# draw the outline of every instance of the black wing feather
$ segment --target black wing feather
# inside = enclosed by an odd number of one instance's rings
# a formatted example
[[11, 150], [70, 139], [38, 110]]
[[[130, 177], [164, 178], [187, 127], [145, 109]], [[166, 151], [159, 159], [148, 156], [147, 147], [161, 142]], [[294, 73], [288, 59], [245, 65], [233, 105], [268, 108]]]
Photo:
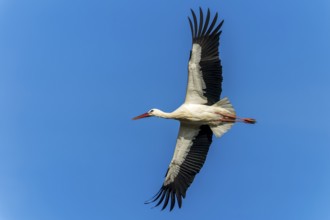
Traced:
[[201, 35], [201, 33], [203, 29], [203, 16], [204, 18], [203, 13], [201, 8], [199, 8], [200, 10], [200, 20], [199, 24], [198, 37], [202, 36]]
[[203, 30], [201, 34], [202, 35], [204, 35], [207, 29], [209, 23], [210, 17], [210, 11], [208, 8], [206, 20], [204, 26]]
[[[170, 200], [170, 211], [174, 208], [176, 200], [180, 209], [182, 206], [182, 198], [185, 198], [186, 192], [189, 187], [193, 181], [196, 175], [201, 169], [206, 159], [209, 148], [212, 142], [212, 131], [208, 125], [202, 125], [198, 134], [195, 138], [189, 152], [186, 157], [184, 161], [180, 166], [179, 174], [175, 177], [174, 181], [166, 185], [163, 184], [160, 190], [154, 197], [151, 201], [145, 203], [150, 203], [158, 201], [155, 207], [160, 205], [163, 202], [162, 210], [166, 208]], [[165, 177], [167, 176], [168, 170], [167, 171]]]
[[190, 18], [188, 16], [188, 19], [191, 31], [192, 36], [192, 40], [194, 37], [194, 31], [192, 22]]
[[193, 38], [196, 38], [197, 36], [197, 31], [198, 27], [197, 29], [198, 25], [197, 22], [197, 18], [193, 10], [191, 10], [193, 18], [194, 24], [194, 29], [195, 27], [194, 32]]

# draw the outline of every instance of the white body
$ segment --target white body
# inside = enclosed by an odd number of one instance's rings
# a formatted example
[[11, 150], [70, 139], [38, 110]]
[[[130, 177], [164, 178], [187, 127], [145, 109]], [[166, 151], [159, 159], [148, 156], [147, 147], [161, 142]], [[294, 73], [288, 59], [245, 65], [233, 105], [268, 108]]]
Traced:
[[[225, 118], [225, 115], [229, 115], [235, 117], [236, 117], [235, 112], [233, 108], [228, 99], [229, 98], [225, 98], [211, 106], [200, 104], [196, 104], [186, 103], [182, 104], [179, 108], [174, 111], [170, 113], [166, 113], [158, 109], [153, 109], [149, 111], [150, 115], [169, 119], [173, 119], [178, 120], [183, 123], [190, 126], [195, 129], [201, 125], [209, 125], [213, 132], [216, 137], [220, 137], [227, 131], [231, 128], [234, 123], [232, 122], [224, 122]], [[185, 126], [186, 130], [188, 126]]]
[[173, 112], [172, 113], [175, 119], [179, 120], [179, 121], [191, 124], [201, 125], [206, 124], [213, 126], [223, 123], [219, 120], [223, 118], [219, 113], [230, 114], [232, 113], [228, 110], [224, 108], [217, 106], [211, 106], [196, 104], [183, 104], [177, 109]]

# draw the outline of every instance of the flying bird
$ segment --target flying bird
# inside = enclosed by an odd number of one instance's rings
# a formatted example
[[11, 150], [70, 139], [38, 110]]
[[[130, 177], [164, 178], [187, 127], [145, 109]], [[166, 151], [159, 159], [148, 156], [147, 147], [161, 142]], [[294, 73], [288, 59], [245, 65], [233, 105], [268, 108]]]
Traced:
[[257, 120], [250, 118], [243, 118], [237, 117], [235, 111], [228, 98], [219, 99], [222, 89], [222, 68], [219, 56], [219, 41], [223, 20], [219, 23], [217, 22], [218, 14], [216, 14], [212, 20], [209, 8], [205, 19], [201, 8], [199, 8], [199, 24], [195, 12], [191, 9], [192, 17], [192, 21], [188, 16], [192, 37], [192, 48], [190, 52], [190, 57], [188, 65], [188, 82], [184, 104], [169, 114], [158, 109], [151, 109], [148, 112], [133, 118], [134, 120], [154, 116], [169, 119], [174, 119], [180, 121], [180, 127], [173, 157], [168, 167], [164, 181], [159, 191], [151, 200], [145, 203], [157, 202], [155, 206], [162, 205], [162, 211], [170, 203], [170, 211], [174, 208], [176, 201], [180, 209], [182, 205], [182, 198], [185, 198], [187, 190], [193, 181], [196, 175], [201, 169], [206, 159], [207, 154], [212, 141], [212, 136], [220, 137], [232, 127], [235, 122], [241, 122], [249, 124], [254, 124]]

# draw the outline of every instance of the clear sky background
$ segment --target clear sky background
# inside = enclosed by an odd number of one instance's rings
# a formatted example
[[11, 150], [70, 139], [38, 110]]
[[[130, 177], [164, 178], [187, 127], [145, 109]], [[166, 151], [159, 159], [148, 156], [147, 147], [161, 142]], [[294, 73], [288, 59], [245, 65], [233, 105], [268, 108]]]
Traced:
[[[275, 1], [253, 0], [154, 1], [148, 0], [131, 1], [33, 0], [28, 1], [0, 0], [0, 220], [58, 220], [153, 219], [300, 220], [330, 220], [330, 126], [330, 0], [279, 0]], [[212, 13], [219, 12], [219, 17], [225, 20], [220, 48], [224, 77], [222, 97], [228, 96], [239, 115], [257, 118], [257, 125], [237, 124], [220, 139], [214, 139], [206, 163], [187, 193], [182, 209], [161, 212], [143, 203], [158, 191], [173, 153], [179, 122], [153, 118], [133, 122], [131, 118], [154, 107], [167, 111], [173, 111], [184, 101], [187, 77], [187, 63], [192, 42], [187, 18], [191, 8], [197, 10], [200, 5], [205, 10], [209, 7]]]

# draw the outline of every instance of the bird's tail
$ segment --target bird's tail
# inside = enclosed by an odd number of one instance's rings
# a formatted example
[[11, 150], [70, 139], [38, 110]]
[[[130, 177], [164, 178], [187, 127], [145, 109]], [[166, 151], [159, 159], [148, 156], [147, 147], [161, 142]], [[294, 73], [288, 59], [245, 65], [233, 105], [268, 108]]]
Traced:
[[232, 117], [227, 120], [226, 122], [224, 119], [224, 123], [220, 123], [219, 125], [213, 126], [209, 126], [216, 137], [220, 137], [230, 129], [233, 125], [235, 121], [236, 115], [235, 111], [232, 105], [227, 97], [225, 97], [213, 105], [213, 106], [220, 107], [228, 111], [228, 114], [226, 114]]
[[256, 122], [256, 120], [252, 118], [243, 118], [236, 116], [236, 115], [235, 111], [228, 98], [226, 97], [214, 104], [214, 106], [216, 106], [221, 107], [227, 110], [230, 113], [226, 114], [227, 113], [221, 114], [225, 117], [225, 121], [227, 119], [228, 121], [226, 122], [230, 122], [230, 120], [234, 120], [234, 122], [242, 122], [248, 124], [255, 124]]
[[227, 110], [230, 114], [234, 115], [236, 114], [234, 109], [232, 105], [227, 97], [224, 98], [212, 105], [214, 106], [223, 108]]
[[[231, 128], [235, 122], [242, 122], [248, 124], [255, 124], [256, 120], [252, 118], [243, 118], [237, 117], [235, 111], [228, 98], [224, 98], [219, 101], [212, 106], [220, 107], [223, 109], [222, 110], [216, 113], [221, 116], [219, 120], [219, 124], [214, 125], [210, 127], [216, 137], [220, 137], [221, 136]], [[223, 111], [224, 108], [227, 111]]]

